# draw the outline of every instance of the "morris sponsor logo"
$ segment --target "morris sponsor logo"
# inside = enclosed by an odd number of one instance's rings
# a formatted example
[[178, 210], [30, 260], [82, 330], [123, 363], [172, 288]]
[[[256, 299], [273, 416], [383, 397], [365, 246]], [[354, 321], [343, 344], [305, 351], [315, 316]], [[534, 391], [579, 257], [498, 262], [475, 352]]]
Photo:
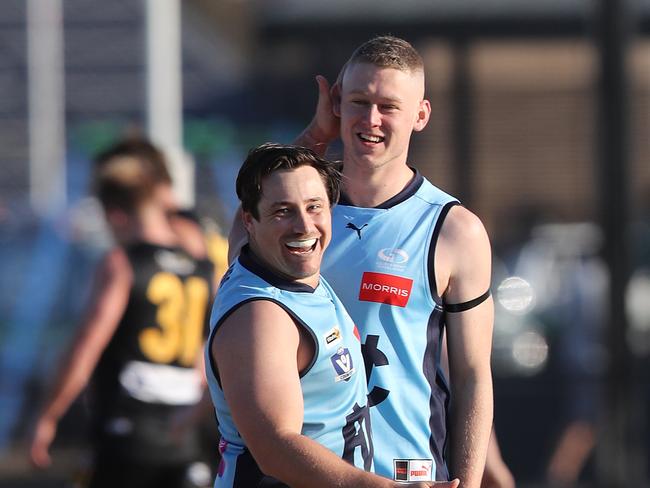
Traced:
[[368, 301], [403, 307], [407, 306], [413, 284], [413, 280], [399, 276], [381, 273], [369, 272], [364, 272], [359, 293], [359, 301]]

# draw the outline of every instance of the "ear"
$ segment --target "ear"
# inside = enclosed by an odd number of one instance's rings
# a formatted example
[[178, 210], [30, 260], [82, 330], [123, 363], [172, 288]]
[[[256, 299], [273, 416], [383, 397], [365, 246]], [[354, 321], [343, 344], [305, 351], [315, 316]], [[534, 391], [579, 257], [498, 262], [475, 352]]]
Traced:
[[249, 235], [251, 234], [253, 227], [253, 222], [254, 218], [251, 213], [243, 210], [241, 212], [241, 217], [244, 227]]
[[127, 226], [130, 221], [130, 217], [128, 213], [121, 209], [117, 208], [110, 208], [105, 210], [106, 218], [110, 225], [114, 227], [123, 228]]
[[330, 94], [330, 98], [332, 106], [332, 112], [336, 117], [340, 118], [341, 114], [341, 83], [338, 79], [335, 84], [331, 87]]
[[336, 117], [340, 118], [340, 114], [341, 96], [342, 86], [344, 75], [348, 67], [349, 60], [342, 67], [338, 74], [337, 78], [335, 82], [332, 86], [330, 90], [330, 98], [332, 105], [332, 112]]
[[414, 125], [413, 130], [417, 132], [422, 131], [426, 126], [429, 120], [431, 112], [431, 106], [429, 100], [423, 99], [425, 100], [420, 101], [416, 119]]

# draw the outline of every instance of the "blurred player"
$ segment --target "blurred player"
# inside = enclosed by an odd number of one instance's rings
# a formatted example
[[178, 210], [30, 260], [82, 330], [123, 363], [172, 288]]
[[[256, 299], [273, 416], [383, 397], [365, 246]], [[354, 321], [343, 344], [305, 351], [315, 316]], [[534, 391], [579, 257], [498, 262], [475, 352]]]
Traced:
[[201, 399], [204, 387], [201, 351], [206, 323], [206, 311], [213, 293], [213, 266], [209, 261], [193, 257], [179, 245], [178, 235], [170, 224], [167, 205], [161, 201], [159, 178], [149, 162], [138, 154], [115, 153], [115, 147], [98, 159], [94, 185], [117, 245], [107, 253], [98, 270], [89, 309], [37, 423], [30, 451], [32, 463], [43, 468], [51, 463], [49, 448], [55, 436], [58, 421], [92, 377], [92, 427], [95, 464], [90, 487], [184, 487], [187, 467], [197, 454], [196, 433], [190, 429], [179, 432], [175, 427], [175, 419]]
[[[320, 262], [331, 236], [331, 206], [338, 200], [340, 175], [333, 165], [306, 148], [268, 144], [252, 150], [238, 173], [237, 193], [242, 203], [242, 217], [249, 241], [222, 280], [210, 320], [212, 328], [206, 349], [207, 376], [222, 435], [221, 445], [222, 463], [214, 487], [295, 487], [398, 487], [398, 483], [371, 473], [373, 455], [372, 436], [367, 405], [367, 391], [360, 343], [356, 327], [325, 280], [320, 279]], [[451, 488], [458, 486], [456, 481], [439, 484]], [[433, 485], [423, 482], [410, 485], [424, 487]]]
[[[138, 137], [131, 137], [119, 142], [103, 153], [97, 159], [96, 164], [98, 169], [118, 157], [137, 157], [141, 164], [145, 165], [153, 180], [155, 187], [154, 193], [155, 197], [168, 213], [170, 224], [175, 232], [182, 247], [196, 258], [202, 259], [209, 255], [205, 234], [195, 213], [187, 209], [180, 209], [174, 191], [165, 156], [162, 151], [146, 139]], [[222, 272], [219, 276], [223, 274], [227, 266], [220, 265]]]

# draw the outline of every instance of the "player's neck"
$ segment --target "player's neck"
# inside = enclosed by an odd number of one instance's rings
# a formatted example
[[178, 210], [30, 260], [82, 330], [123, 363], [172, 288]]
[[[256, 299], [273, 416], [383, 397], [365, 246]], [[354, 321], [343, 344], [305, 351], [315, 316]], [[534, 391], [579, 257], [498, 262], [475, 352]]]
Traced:
[[356, 165], [348, 165], [344, 164], [343, 170], [344, 178], [344, 191], [349, 201], [356, 206], [371, 208], [375, 207], [390, 199], [401, 192], [411, 181], [414, 175], [413, 171], [405, 164], [395, 165], [386, 165], [380, 168], [367, 169]]

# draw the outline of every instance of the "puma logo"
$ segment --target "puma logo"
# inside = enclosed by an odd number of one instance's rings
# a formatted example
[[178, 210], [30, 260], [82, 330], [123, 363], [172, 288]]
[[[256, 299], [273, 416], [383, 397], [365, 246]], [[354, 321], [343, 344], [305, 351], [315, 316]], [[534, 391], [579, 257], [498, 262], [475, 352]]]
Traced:
[[367, 223], [362, 225], [361, 227], [357, 227], [352, 223], [348, 223], [345, 228], [352, 229], [357, 232], [358, 238], [360, 241], [361, 239], [361, 230], [368, 225]]

